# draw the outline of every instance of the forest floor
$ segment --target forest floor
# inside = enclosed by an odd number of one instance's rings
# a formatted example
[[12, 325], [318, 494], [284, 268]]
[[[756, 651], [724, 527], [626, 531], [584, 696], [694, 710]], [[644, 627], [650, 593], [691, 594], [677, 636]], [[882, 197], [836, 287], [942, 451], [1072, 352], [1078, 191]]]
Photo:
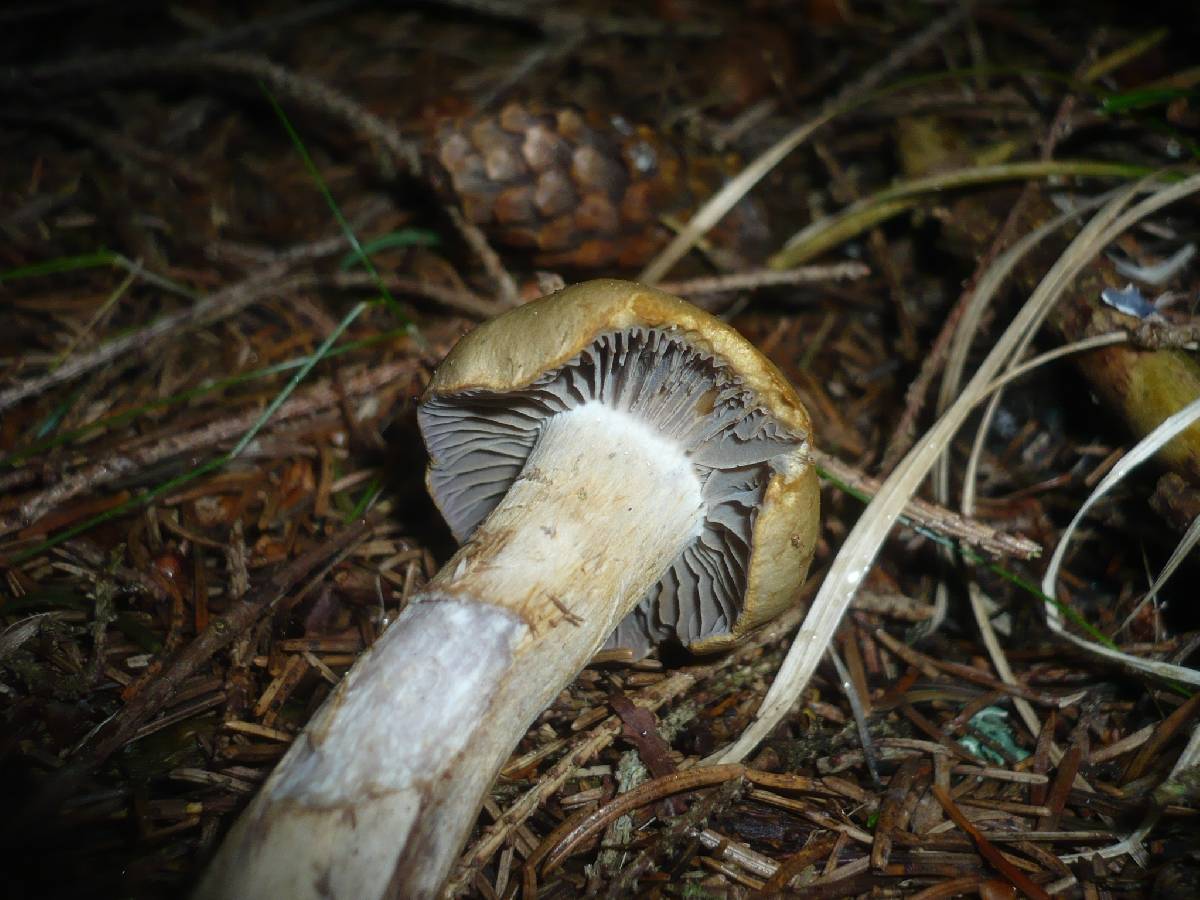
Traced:
[[[809, 579], [793, 610], [728, 654], [697, 658], [669, 645], [639, 663], [599, 658], [535, 722], [498, 779], [451, 880], [452, 891], [478, 897], [958, 896], [1193, 897], [1200, 895], [1197, 560], [1200, 513], [1200, 425], [1186, 427], [1142, 467], [1139, 441], [1171, 415], [1198, 415], [1200, 27], [1182, 4], [884, 3], [843, 0], [630, 3], [437, 0], [407, 6], [330, 0], [302, 5], [102, 4], [86, 0], [7, 7], [0, 19], [0, 491], [0, 775], [11, 897], [175, 897], [187, 890], [233, 820], [340, 678], [455, 549], [427, 491], [415, 409], [434, 366], [474, 325], [564, 284], [604, 275], [651, 281], [732, 323], [780, 368], [811, 412], [822, 483], [822, 532]], [[807, 608], [847, 610], [811, 680], [775, 681]], [[699, 765], [751, 728], [773, 683], [788, 709], [741, 762], [707, 779]], [[1063, 348], [1063, 355], [1012, 380], [985, 421], [982, 386], [1029, 356]], [[731, 211], [693, 236], [684, 226], [724, 187]], [[874, 493], [906, 504], [900, 523], [866, 503]], [[534, 172], [530, 147], [573, 148]]]

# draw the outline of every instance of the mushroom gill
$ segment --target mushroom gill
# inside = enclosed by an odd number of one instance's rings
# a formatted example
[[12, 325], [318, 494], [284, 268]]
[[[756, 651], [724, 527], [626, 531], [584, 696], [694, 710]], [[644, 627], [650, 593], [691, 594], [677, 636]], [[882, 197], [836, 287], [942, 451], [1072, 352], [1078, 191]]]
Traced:
[[807, 436], [790, 433], [759, 404], [728, 366], [690, 343], [684, 334], [670, 329], [635, 328], [602, 334], [574, 358], [525, 387], [502, 394], [480, 389], [432, 397], [419, 407], [418, 420], [432, 459], [428, 480], [430, 490], [458, 541], [466, 541], [502, 498], [521, 471], [548, 418], [589, 403], [601, 403], [650, 425], [684, 451], [702, 486], [704, 518], [699, 532], [610, 637], [606, 646], [629, 648], [638, 659], [660, 641], [674, 637], [686, 645], [731, 630], [745, 589], [756, 516], [771, 475]]

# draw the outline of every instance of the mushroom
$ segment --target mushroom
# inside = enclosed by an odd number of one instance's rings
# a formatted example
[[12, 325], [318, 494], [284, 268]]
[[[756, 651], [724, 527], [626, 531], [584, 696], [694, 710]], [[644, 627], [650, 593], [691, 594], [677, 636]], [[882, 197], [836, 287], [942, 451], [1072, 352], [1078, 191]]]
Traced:
[[606, 643], [643, 656], [654, 643], [672, 638], [700, 653], [726, 648], [793, 602], [810, 564], [818, 529], [818, 486], [807, 453], [810, 418], [784, 376], [735, 330], [680, 299], [637, 284], [603, 279], [568, 288], [490, 320], [462, 339], [437, 369], [417, 414], [431, 457], [426, 483], [462, 547], [339, 683], [235, 825], [201, 881], [200, 898], [430, 897], [440, 891], [498, 772], [534, 719]]

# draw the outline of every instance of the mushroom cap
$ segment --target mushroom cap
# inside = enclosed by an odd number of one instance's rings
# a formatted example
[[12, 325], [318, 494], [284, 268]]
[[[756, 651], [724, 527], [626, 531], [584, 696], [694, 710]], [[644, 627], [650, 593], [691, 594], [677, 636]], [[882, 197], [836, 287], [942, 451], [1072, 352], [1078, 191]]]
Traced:
[[[423, 398], [419, 418], [432, 456], [426, 480], [432, 496], [458, 538], [464, 540], [491, 508], [466, 516], [448, 500], [447, 487], [457, 476], [448, 470], [443, 434], [454, 426], [435, 410], [444, 403], [530, 391], [614, 334], [660, 334], [664, 340], [680, 341], [732, 381], [740, 398], [771, 428], [770, 458], [759, 466], [767, 475], [757, 487], [760, 495], [750, 522], [749, 553], [745, 562], [742, 594], [730, 615], [712, 627], [693, 624], [676, 635], [691, 651], [706, 652], [725, 649], [793, 603], [812, 559], [819, 530], [819, 490], [815, 471], [807, 459], [812, 425], [806, 409], [783, 374], [735, 329], [686, 301], [640, 284], [610, 278], [581, 283], [528, 303], [484, 323], [461, 339], [437, 368]], [[609, 645], [625, 646], [632, 635], [623, 622]], [[635, 651], [649, 645], [634, 637]], [[521, 465], [511, 468], [514, 478]]]

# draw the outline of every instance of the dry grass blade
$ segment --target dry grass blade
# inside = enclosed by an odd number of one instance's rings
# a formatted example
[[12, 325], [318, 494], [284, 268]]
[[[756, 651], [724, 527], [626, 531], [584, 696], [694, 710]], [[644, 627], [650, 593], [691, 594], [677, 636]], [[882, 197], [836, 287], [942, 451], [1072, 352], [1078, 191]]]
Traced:
[[1130, 336], [1125, 332], [1110, 332], [1059, 347], [1034, 357], [1012, 368], [989, 385], [986, 389], [988, 393], [994, 393], [1018, 378], [1048, 363], [1067, 356], [1106, 346], [1127, 342]]
[[1131, 611], [1119, 631], [1124, 630], [1133, 618], [1137, 616], [1145, 604], [1153, 600], [1178, 567], [1200, 541], [1200, 516], [1197, 516], [1192, 522], [1173, 550], [1170, 556], [1140, 602]]
[[[1042, 584], [1042, 590], [1050, 597], [1055, 596], [1059, 574], [1070, 540], [1079, 524], [1092, 506], [1139, 465], [1147, 460], [1178, 434], [1200, 419], [1200, 398], [1166, 420], [1131, 449], [1105, 476], [1081, 506], [1064, 532], [1050, 559]], [[1138, 657], [1084, 639], [1068, 631], [1057, 606], [1047, 606], [1048, 623], [1053, 631], [1076, 646], [1116, 663], [1150, 674], [1194, 685], [1200, 685], [1200, 671], [1186, 667]], [[1168, 574], [1174, 570], [1172, 566], [1164, 571]]]
[[[1165, 206], [1200, 190], [1200, 175], [1194, 175], [1178, 183], [1161, 188], [1101, 230], [1089, 233], [1088, 240], [1084, 241], [1084, 233], [1080, 234], [1059, 261], [1070, 260], [1070, 268], [1077, 272], [1106, 246], [1133, 225]], [[1039, 294], [1045, 287], [1051, 306], [1069, 283], [1069, 278], [1050, 281], [1053, 269], [1037, 288]], [[964, 484], [963, 510], [969, 515], [973, 510], [975, 482], [972, 467]], [[988, 404], [979, 426], [980, 435], [986, 432], [999, 406], [1000, 397], [997, 393]], [[1016, 360], [1022, 357], [1035, 336], [1034, 330], [1025, 334], [1006, 367], [1011, 368], [1017, 365]], [[1150, 182], [1145, 180], [1134, 187], [1138, 188]], [[977, 444], [982, 442], [982, 437], [976, 437]]]
[[1124, 165], [1086, 161], [1042, 161], [991, 165], [941, 174], [898, 185], [857, 201], [836, 214], [812, 223], [789, 239], [784, 250], [769, 259], [770, 267], [782, 269], [801, 264], [879, 223], [902, 213], [918, 204], [922, 196], [940, 194], [948, 190], [976, 185], [1035, 177], [1073, 176], [1108, 177], [1127, 177], [1145, 174], [1144, 170]]
[[651, 284], [661, 281], [676, 263], [712, 228], [763, 178], [813, 133], [833, 118], [837, 110], [830, 110], [795, 128], [749, 164], [703, 205], [680, 232], [638, 276], [638, 280]]
[[[963, 316], [961, 329], [954, 336], [939, 399], [939, 408], [948, 407], [958, 387], [971, 343], [987, 304], [1012, 272], [1019, 260], [1041, 240], [1085, 210], [1091, 209], [1115, 195], [1112, 191], [1078, 205], [1073, 209], [1052, 219], [1019, 241], [983, 274]], [[1014, 355], [1005, 375], [997, 379], [989, 389], [993, 392], [978, 426], [963, 481], [961, 509], [969, 516], [975, 509], [976, 474], [990, 424], [1000, 405], [1003, 390], [1009, 381], [1043, 361], [1073, 352], [1119, 342], [1122, 338], [1116, 335], [1102, 335], [1054, 350], [1035, 359], [1016, 364], [1034, 335], [1030, 332]], [[972, 613], [993, 666], [1006, 683], [1013, 684], [1016, 680], [988, 614], [982, 589], [973, 579], [967, 587]], [[938, 461], [935, 473], [936, 495], [943, 500], [950, 495], [949, 460], [947, 456]], [[1039, 733], [1041, 724], [1035, 710], [1026, 700], [1018, 698], [1013, 704], [1030, 732]], [[1057, 762], [1062, 756], [1062, 750], [1051, 741], [1048, 750], [1051, 759]], [[1103, 234], [1095, 240], [1095, 253], [1106, 242]], [[1090, 259], [1085, 244], [1080, 253]], [[1108, 234], [1115, 233], [1115, 226], [1109, 226]], [[1055, 292], [1049, 302], [1058, 298]]]
[[[1050, 235], [1085, 213], [1098, 208], [1113, 198], [1114, 192], [1107, 192], [1098, 197], [1089, 199], [1070, 211], [1057, 216], [1037, 229], [1024, 236], [992, 263], [980, 278], [963, 313], [947, 354], [946, 371], [939, 390], [937, 409], [942, 412], [949, 408], [958, 394], [971, 346], [985, 312], [1020, 260]], [[946, 503], [950, 493], [948, 459], [941, 458], [935, 470], [935, 484], [936, 496]], [[972, 480], [966, 479], [964, 491], [973, 492]]]
[[902, 68], [917, 54], [938, 40], [947, 32], [968, 18], [974, 6], [974, 2], [963, 2], [900, 46], [891, 54], [830, 100], [818, 115], [793, 129], [758, 157], [702, 206], [677, 236], [640, 272], [639, 280], [652, 284], [661, 281], [676, 263], [756, 184], [815, 132], [892, 74]]
[[792, 285], [823, 281], [853, 280], [863, 278], [870, 274], [870, 269], [863, 263], [850, 261], [825, 265], [806, 266], [786, 271], [760, 270], [717, 276], [701, 277], [672, 282], [662, 282], [658, 286], [661, 290], [685, 297], [700, 294], [748, 290], [781, 285]]
[[[957, 400], [899, 464], [846, 539], [793, 644], [754, 721], [735, 744], [712, 758], [724, 762], [741, 761], [784, 717], [815, 670], [843, 614], [864, 578], [903, 508], [972, 409], [987, 395], [986, 388], [1042, 323], [1062, 288], [1095, 254], [1123, 210], [1144, 186], [1140, 183], [1123, 188], [1088, 223], [996, 343]], [[1153, 194], [1157, 208], [1200, 188], [1200, 174]]]

